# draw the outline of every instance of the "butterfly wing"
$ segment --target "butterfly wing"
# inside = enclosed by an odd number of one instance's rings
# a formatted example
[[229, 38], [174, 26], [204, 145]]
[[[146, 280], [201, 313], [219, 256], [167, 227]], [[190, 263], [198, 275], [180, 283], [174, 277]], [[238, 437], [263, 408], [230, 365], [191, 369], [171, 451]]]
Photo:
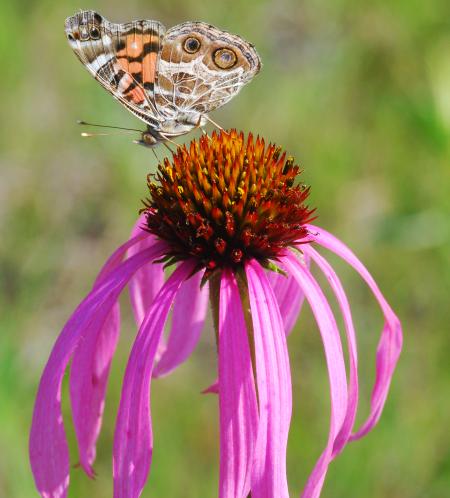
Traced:
[[206, 114], [222, 106], [235, 96], [260, 70], [261, 64], [259, 56], [253, 46], [240, 37], [201, 22], [186, 22], [168, 30], [164, 36], [162, 49], [158, 58], [154, 96], [156, 105], [160, 113], [165, 113], [172, 117], [191, 114], [198, 115]]
[[102, 86], [134, 114], [152, 127], [157, 128], [162, 119], [155, 104], [154, 95], [154, 85], [156, 73], [157, 60], [165, 30], [164, 26], [160, 22], [149, 20], [134, 21], [124, 24], [111, 23], [94, 11], [81, 11], [66, 20], [65, 27], [66, 35], [73, 50], [83, 64]]

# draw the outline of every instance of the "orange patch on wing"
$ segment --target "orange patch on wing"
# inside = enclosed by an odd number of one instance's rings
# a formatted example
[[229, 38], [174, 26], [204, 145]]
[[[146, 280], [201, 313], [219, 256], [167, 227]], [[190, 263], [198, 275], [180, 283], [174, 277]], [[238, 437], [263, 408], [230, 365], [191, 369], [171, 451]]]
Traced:
[[143, 50], [143, 36], [139, 34], [131, 33], [125, 37], [125, 47], [121, 50], [117, 52], [117, 57], [130, 57], [134, 58], [139, 56]]
[[125, 95], [126, 100], [130, 101], [136, 104], [140, 104], [141, 103], [145, 100], [145, 96], [144, 92], [141, 87], [137, 86], [132, 90]]
[[142, 63], [138, 62], [133, 62], [129, 63], [129, 72], [132, 73], [137, 73], [142, 71]]
[[126, 43], [126, 47], [127, 55], [134, 58], [139, 56], [142, 54], [143, 48], [143, 39], [142, 35], [137, 35], [131, 34], [127, 36]]
[[129, 72], [129, 65], [128, 61], [125, 57], [121, 57], [117, 59], [117, 60], [119, 64], [121, 69], [126, 72]]
[[[158, 54], [160, 46], [160, 37], [149, 33], [141, 34], [129, 33], [125, 39], [125, 47], [121, 50], [117, 52], [117, 58], [121, 68], [128, 73], [142, 73], [142, 83], [154, 83], [156, 78], [156, 67]], [[155, 48], [154, 52], [144, 54], [144, 50], [149, 44], [153, 44]], [[138, 58], [142, 57], [142, 61], [137, 61], [129, 62], [129, 58]]]
[[147, 54], [144, 58], [142, 62], [143, 72], [143, 83], [154, 83], [155, 79], [156, 72], [157, 52], [152, 52]]
[[120, 81], [118, 88], [119, 92], [123, 95], [126, 100], [137, 104], [142, 103], [146, 98], [145, 93], [143, 89], [140, 85], [134, 87], [135, 81], [131, 75], [128, 72]]

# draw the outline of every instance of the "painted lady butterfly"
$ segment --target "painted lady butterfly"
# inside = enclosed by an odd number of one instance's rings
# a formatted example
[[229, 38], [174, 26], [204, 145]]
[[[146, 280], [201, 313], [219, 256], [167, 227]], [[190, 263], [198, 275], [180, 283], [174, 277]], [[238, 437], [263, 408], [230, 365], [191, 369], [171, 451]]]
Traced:
[[70, 45], [82, 63], [97, 80], [105, 88], [130, 111], [147, 124], [147, 130], [142, 133], [142, 144], [152, 146], [184, 134], [211, 121], [207, 114], [228, 102], [259, 72], [261, 65], [260, 59], [253, 46], [241, 38], [202, 22], [185, 22], [167, 30], [159, 21], [143, 20], [120, 24], [111, 23], [94, 11], [81, 11], [65, 21], [65, 31]]

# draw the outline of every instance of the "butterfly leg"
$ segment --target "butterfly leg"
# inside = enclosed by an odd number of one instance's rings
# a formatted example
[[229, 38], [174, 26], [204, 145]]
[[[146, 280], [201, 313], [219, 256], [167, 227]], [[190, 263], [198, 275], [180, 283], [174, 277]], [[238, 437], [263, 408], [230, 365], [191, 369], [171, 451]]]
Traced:
[[206, 114], [202, 116], [204, 117], [204, 118], [217, 128], [223, 133], [228, 135], [228, 132], [227, 132], [217, 123], [213, 120], [207, 115]]
[[174, 154], [173, 150], [170, 147], [166, 142], [163, 142], [163, 144], [166, 148], [171, 154]]
[[160, 163], [160, 161], [158, 157], [154, 148], [151, 148], [152, 151], [158, 164]]
[[161, 136], [164, 140], [163, 144], [167, 147], [168, 147], [171, 152], [173, 151], [167, 145], [165, 142], [169, 142], [170, 143], [176, 147], [177, 149], [181, 146], [175, 142], [176, 141], [171, 140], [168, 136], [161, 133], [160, 134]]
[[200, 129], [203, 136], [207, 137], [208, 140], [212, 140], [211, 139], [207, 132], [203, 127], [202, 125], [202, 121], [203, 115], [200, 114], [196, 124], [195, 125], [194, 129]]

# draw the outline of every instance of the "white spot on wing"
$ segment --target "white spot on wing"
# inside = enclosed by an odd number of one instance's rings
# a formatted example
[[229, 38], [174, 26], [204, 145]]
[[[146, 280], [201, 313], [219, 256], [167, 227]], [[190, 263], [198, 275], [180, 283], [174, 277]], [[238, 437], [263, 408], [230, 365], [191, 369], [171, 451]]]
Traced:
[[113, 59], [113, 55], [109, 54], [99, 54], [98, 56], [93, 63], [94, 65], [94, 63], [100, 67], [102, 66]]

